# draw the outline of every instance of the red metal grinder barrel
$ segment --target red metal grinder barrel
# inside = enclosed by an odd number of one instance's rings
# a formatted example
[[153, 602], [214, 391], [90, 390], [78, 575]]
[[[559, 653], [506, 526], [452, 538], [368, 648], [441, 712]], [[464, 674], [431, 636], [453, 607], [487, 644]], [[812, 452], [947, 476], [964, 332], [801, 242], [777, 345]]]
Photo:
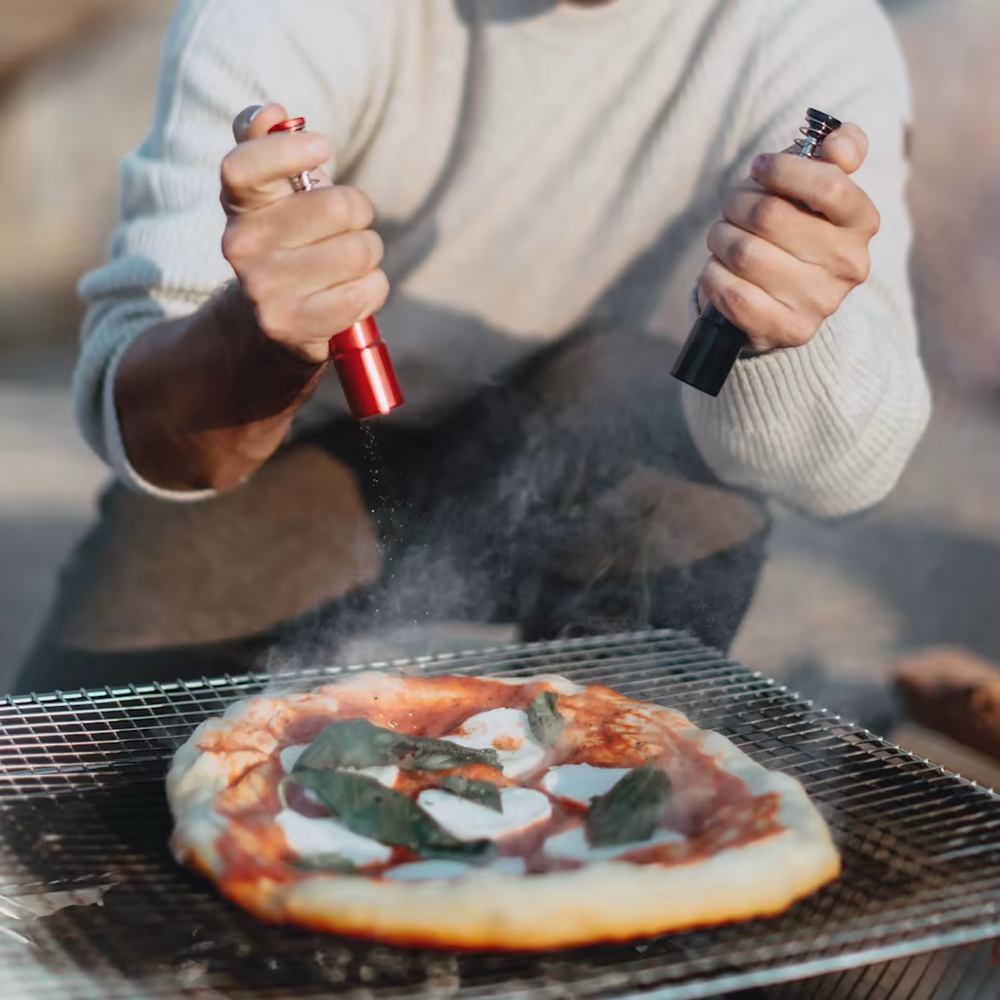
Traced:
[[374, 317], [370, 317], [333, 337], [330, 342], [334, 365], [352, 414], [357, 420], [388, 413], [403, 403], [404, 399], [385, 343], [381, 339]]
[[[387, 414], [402, 404], [404, 400], [388, 350], [381, 338], [375, 318], [370, 317], [331, 337], [330, 346], [333, 363], [352, 415], [357, 419]], [[268, 131], [272, 133], [304, 131], [305, 118], [293, 118], [275, 125]], [[311, 190], [316, 184], [307, 172], [289, 181], [296, 192]]]

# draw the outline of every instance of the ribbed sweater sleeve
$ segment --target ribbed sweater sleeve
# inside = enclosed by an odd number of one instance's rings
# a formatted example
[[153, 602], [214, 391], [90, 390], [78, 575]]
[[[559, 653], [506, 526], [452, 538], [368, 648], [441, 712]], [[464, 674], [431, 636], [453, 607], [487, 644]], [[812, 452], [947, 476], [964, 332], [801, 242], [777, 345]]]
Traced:
[[[73, 381], [79, 423], [87, 441], [124, 481], [148, 494], [161, 492], [137, 477], [123, 450], [112, 389], [118, 362], [132, 341], [157, 321], [190, 314], [234, 277], [219, 248], [225, 221], [219, 202], [219, 165], [233, 144], [231, 121], [246, 106], [278, 99], [294, 114], [304, 115], [311, 126], [332, 136], [335, 149], [349, 156], [372, 123], [381, 73], [377, 62], [389, 41], [371, 38], [372, 14], [350, 0], [336, 4], [335, 30], [324, 32], [324, 50], [311, 51], [309, 32], [287, 32], [282, 18], [320, 18], [328, 26], [333, 16], [320, 0], [298, 0], [289, 10], [268, 0], [182, 0], [163, 48], [154, 118], [148, 138], [123, 162], [120, 179], [119, 224], [112, 238], [109, 263], [81, 280], [80, 293], [87, 306], [82, 333], [83, 346]], [[195, 499], [199, 493], [169, 494], [170, 498]]]
[[761, 36], [756, 68], [748, 82], [745, 108], [735, 109], [734, 120], [746, 122], [734, 175], [744, 174], [754, 153], [790, 146], [789, 122], [801, 122], [806, 107], [816, 107], [861, 126], [870, 138], [869, 158], [854, 178], [873, 200], [883, 219], [880, 233], [871, 244], [872, 268], [868, 282], [854, 291], [807, 346], [740, 360], [717, 400], [685, 387], [684, 406], [691, 432], [704, 458], [724, 481], [761, 491], [804, 513], [824, 519], [845, 516], [876, 504], [892, 489], [925, 428], [930, 410], [930, 394], [919, 356], [916, 327], [907, 274], [911, 231], [905, 201], [904, 133], [911, 117], [905, 66], [890, 24], [873, 3], [859, 0], [807, 4], [810, 16], [802, 16], [800, 0], [761, 2]]

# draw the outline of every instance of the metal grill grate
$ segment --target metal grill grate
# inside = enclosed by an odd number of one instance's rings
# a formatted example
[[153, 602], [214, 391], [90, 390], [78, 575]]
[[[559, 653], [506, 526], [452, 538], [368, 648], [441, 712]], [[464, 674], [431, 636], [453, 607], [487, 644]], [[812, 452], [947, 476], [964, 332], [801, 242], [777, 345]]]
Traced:
[[[271, 997], [339, 995], [372, 998], [656, 997], [685, 1000], [741, 989], [758, 998], [890, 996], [878, 983], [843, 994], [844, 983], [862, 982], [861, 974], [842, 971], [880, 962], [889, 971], [905, 956], [1000, 936], [1000, 799], [797, 699], [777, 685], [675, 633], [664, 632], [513, 647], [382, 665], [404, 672], [526, 674], [560, 672], [582, 683], [608, 683], [629, 696], [676, 706], [702, 726], [720, 730], [756, 760], [799, 777], [830, 822], [845, 857], [842, 880], [774, 919], [654, 939], [642, 945], [592, 948], [540, 956], [453, 955], [363, 945], [260, 923], [219, 898], [206, 883], [178, 868], [166, 849], [170, 825], [161, 782], [171, 754], [201, 720], [269, 683], [300, 686], [342, 672], [339, 668], [268, 677], [250, 676], [100, 691], [65, 693], [0, 701], [0, 983], [9, 996], [96, 998], [125, 997]], [[827, 973], [839, 974], [806, 985], [803, 993], [773, 985]]]

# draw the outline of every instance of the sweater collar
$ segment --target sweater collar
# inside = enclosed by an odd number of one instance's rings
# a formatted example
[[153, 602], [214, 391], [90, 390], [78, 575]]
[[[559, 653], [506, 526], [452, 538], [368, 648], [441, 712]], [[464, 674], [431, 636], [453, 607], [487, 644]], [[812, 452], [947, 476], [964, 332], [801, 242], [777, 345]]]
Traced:
[[529, 30], [548, 31], [581, 31], [606, 30], [609, 26], [632, 22], [643, 15], [663, 7], [665, 0], [612, 0], [591, 6], [562, 2], [558, 0], [478, 0], [484, 4], [487, 22], [517, 24]]

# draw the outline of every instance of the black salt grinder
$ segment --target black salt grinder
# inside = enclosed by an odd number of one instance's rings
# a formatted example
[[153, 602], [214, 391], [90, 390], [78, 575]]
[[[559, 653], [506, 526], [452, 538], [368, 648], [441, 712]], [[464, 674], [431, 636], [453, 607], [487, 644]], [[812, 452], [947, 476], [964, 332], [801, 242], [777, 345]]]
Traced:
[[[746, 335], [710, 303], [696, 321], [672, 369], [672, 375], [687, 384], [713, 397], [718, 396], [734, 364], [747, 343]], [[843, 124], [838, 119], [811, 108], [806, 113], [807, 125], [799, 129], [804, 137], [795, 139], [797, 155], [813, 159], [818, 153], [824, 139]]]

